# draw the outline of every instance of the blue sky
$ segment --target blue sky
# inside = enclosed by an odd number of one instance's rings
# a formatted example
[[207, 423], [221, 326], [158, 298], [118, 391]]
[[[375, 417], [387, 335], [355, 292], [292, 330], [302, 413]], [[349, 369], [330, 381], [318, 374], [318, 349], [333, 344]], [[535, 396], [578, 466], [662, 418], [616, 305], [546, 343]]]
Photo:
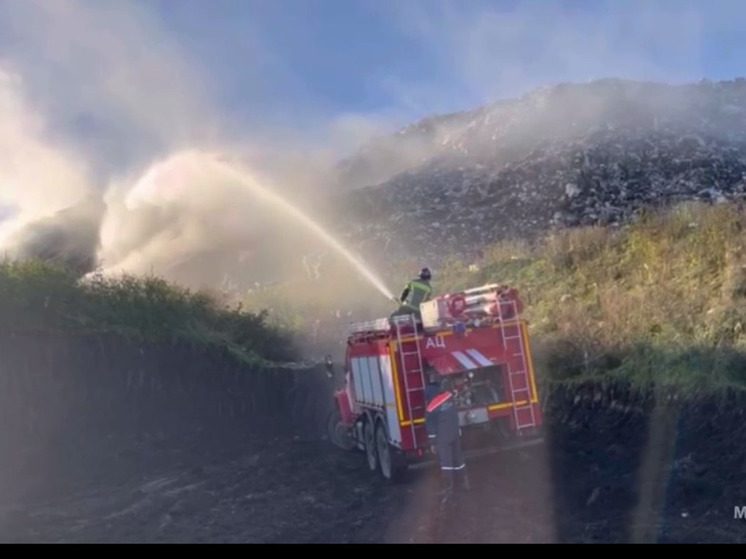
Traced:
[[521, 2], [516, 0], [477, 1], [401, 0], [382, 1], [320, 0], [181, 0], [142, 0], [144, 5], [155, 7], [161, 24], [184, 44], [196, 63], [218, 78], [216, 93], [222, 103], [240, 112], [250, 112], [254, 104], [269, 118], [312, 109], [317, 114], [393, 112], [414, 116], [469, 107], [493, 99], [517, 95], [542, 84], [613, 76], [670, 81], [728, 78], [742, 74], [746, 50], [746, 36], [741, 27], [746, 10], [740, 2], [634, 1]]
[[732, 78], [746, 73], [745, 3], [737, 1], [635, 0], [625, 1], [407, 0], [0, 0], [0, 65], [22, 77], [24, 96], [43, 114], [53, 133], [71, 138], [100, 159], [124, 162], [143, 158], [148, 153], [171, 148], [174, 142], [212, 141], [226, 137], [248, 142], [346, 145], [361, 141], [368, 135], [395, 128], [429, 114], [467, 109], [492, 100], [516, 96], [543, 84], [617, 77], [675, 82]]

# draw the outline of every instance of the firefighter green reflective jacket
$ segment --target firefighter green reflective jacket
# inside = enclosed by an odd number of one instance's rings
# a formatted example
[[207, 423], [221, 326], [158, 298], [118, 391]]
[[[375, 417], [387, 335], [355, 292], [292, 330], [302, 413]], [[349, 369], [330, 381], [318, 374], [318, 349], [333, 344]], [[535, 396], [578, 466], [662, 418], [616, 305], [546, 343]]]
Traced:
[[432, 292], [432, 288], [428, 282], [420, 279], [414, 279], [409, 282], [402, 293], [401, 299], [403, 306], [407, 307], [413, 310], [419, 311], [420, 304], [430, 299]]

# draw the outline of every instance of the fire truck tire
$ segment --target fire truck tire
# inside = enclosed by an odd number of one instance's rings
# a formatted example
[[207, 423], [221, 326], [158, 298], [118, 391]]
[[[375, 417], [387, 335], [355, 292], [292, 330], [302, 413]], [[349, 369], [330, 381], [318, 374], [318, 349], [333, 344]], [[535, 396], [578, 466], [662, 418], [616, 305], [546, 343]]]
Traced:
[[372, 419], [368, 417], [364, 424], [363, 430], [363, 434], [366, 457], [368, 466], [370, 471], [375, 471], [377, 467], [378, 458], [376, 450], [375, 435], [374, 429], [375, 425]]
[[344, 425], [341, 419], [341, 415], [338, 409], [334, 409], [329, 415], [327, 425], [327, 432], [330, 442], [336, 446], [345, 450], [351, 450], [355, 447], [355, 442], [350, 433], [350, 428]]
[[396, 481], [401, 477], [406, 468], [406, 463], [404, 459], [397, 450], [389, 444], [387, 432], [382, 420], [376, 421], [376, 443], [379, 467], [382, 477], [389, 481]]

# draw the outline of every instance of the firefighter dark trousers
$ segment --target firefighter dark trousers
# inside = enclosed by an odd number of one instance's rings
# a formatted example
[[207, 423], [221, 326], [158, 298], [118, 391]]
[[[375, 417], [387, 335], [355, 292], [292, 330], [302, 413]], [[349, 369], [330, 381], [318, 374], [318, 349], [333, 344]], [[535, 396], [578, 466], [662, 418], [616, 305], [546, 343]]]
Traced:
[[436, 441], [436, 447], [445, 491], [450, 491], [454, 486], [455, 478], [459, 477], [461, 488], [467, 491], [470, 489], [464, 460], [459, 438], [449, 441], [438, 438]]
[[465, 464], [459, 440], [457, 438], [453, 440], [445, 440], [441, 437], [436, 438], [436, 448], [441, 469], [445, 471], [456, 471], [464, 468]]

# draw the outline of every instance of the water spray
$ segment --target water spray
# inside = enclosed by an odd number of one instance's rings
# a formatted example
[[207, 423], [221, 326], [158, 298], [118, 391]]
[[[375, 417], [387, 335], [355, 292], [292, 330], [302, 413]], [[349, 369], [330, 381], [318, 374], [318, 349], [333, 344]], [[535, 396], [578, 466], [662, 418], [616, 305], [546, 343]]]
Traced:
[[216, 159], [214, 161], [221, 171], [244, 187], [252, 191], [257, 197], [270, 204], [281, 209], [295, 218], [319, 238], [341, 255], [379, 292], [390, 301], [395, 299], [394, 295], [366, 264], [355, 255], [318, 223], [295, 206], [276, 193], [263, 186], [247, 173], [243, 173], [232, 165]]

